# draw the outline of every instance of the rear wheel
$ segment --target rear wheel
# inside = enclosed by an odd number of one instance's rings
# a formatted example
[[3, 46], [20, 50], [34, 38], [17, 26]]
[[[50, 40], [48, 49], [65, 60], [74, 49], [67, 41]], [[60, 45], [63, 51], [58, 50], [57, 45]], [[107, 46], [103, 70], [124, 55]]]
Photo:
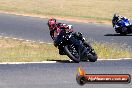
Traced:
[[120, 33], [121, 36], [126, 36], [128, 34], [124, 33]]
[[64, 50], [67, 56], [72, 60], [77, 63], [81, 62], [80, 61], [80, 57], [79, 54], [76, 49], [73, 45], [66, 45], [64, 48]]
[[95, 51], [91, 46], [89, 43], [85, 42], [84, 43], [85, 48], [86, 47], [89, 52], [87, 55], [88, 59], [90, 62], [94, 62], [97, 61], [98, 56], [97, 55]]
[[88, 58], [90, 62], [94, 62], [97, 61], [97, 57], [98, 58], [96, 53], [90, 53], [89, 55], [88, 53]]
[[127, 35], [127, 27], [124, 27], [120, 30], [123, 30], [119, 33], [122, 35]]
[[130, 25], [130, 31], [132, 34], [132, 25]]

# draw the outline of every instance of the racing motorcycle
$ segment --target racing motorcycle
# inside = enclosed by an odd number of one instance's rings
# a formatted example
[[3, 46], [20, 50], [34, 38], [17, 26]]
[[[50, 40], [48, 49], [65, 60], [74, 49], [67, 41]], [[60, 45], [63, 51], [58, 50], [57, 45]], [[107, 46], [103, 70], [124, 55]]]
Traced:
[[132, 25], [128, 19], [121, 19], [117, 21], [115, 25], [114, 25], [113, 21], [112, 23], [114, 26], [114, 30], [115, 28], [116, 33], [121, 33], [119, 34], [124, 35], [132, 33]]
[[[62, 35], [61, 38], [60, 42], [61, 41], [60, 43], [59, 41], [58, 47], [61, 47], [57, 49], [61, 49], [61, 52], [64, 53], [60, 55], [66, 55], [73, 61], [77, 63], [79, 63], [81, 61], [86, 61], [90, 60], [88, 61], [93, 62], [97, 61], [97, 55], [95, 51], [91, 46], [90, 44], [85, 41], [84, 37], [82, 37], [82, 33], [79, 32], [79, 36], [77, 36], [71, 32], [67, 32], [63, 30], [63, 31], [60, 32], [60, 35]], [[69, 42], [69, 40], [72, 36], [73, 37], [79, 41], [81, 45], [82, 44], [84, 46], [87, 51], [84, 53], [83, 54], [80, 50], [79, 51], [77, 47]]]

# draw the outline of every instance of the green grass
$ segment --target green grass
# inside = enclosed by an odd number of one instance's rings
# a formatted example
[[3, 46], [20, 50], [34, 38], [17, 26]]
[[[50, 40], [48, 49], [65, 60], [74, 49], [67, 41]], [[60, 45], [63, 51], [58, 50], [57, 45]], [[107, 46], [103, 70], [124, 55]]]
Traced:
[[89, 20], [106, 21], [110, 21], [114, 13], [116, 12], [129, 18], [132, 19], [132, 1], [130, 0], [55, 0], [57, 1], [51, 0], [0, 0], [0, 10], [3, 11], [9, 11], [19, 13], [34, 14], [46, 16], [50, 16], [54, 17], [54, 16], [71, 18], [82, 19]]
[[[42, 61], [55, 59], [55, 60], [59, 59], [60, 60], [62, 59], [62, 55], [61, 57], [58, 53], [57, 55], [58, 51], [52, 44], [43, 44], [35, 42], [32, 42], [22, 41], [10, 39], [0, 38], [0, 62], [19, 62], [23, 61], [21, 62], [27, 61], [25, 62], [36, 61]], [[63, 60], [68, 59], [65, 57], [63, 57]]]
[[94, 41], [93, 46], [97, 53], [99, 57], [99, 58], [108, 59], [125, 58], [132, 58], [132, 48], [126, 44], [111, 43], [105, 43], [107, 42], [103, 43], [95, 42]]
[[[66, 56], [60, 56], [58, 53], [58, 49], [53, 46], [53, 44], [40, 43], [34, 42], [16, 40], [10, 38], [6, 38], [0, 37], [0, 62], [26, 62], [37, 61], [54, 60], [68, 60], [70, 59]], [[109, 59], [116, 58], [124, 58], [129, 57], [127, 58], [132, 58], [132, 52], [131, 48], [128, 47], [124, 45], [114, 44], [105, 43], [93, 42], [92, 45], [96, 52], [97, 52], [99, 59], [106, 59], [111, 58]]]

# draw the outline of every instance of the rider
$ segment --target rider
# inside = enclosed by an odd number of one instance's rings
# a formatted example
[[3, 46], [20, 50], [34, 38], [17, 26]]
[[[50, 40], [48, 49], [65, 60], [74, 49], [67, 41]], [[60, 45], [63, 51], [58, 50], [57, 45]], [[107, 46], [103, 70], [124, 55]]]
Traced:
[[[50, 35], [54, 42], [54, 45], [57, 46], [58, 46], [58, 44], [61, 40], [61, 38], [60, 35], [61, 37], [60, 33], [62, 30], [69, 31], [67, 32], [72, 32], [73, 34], [73, 29], [71, 25], [63, 24], [65, 23], [60, 23], [56, 22], [56, 19], [52, 18], [50, 19], [49, 19], [47, 24], [49, 28], [50, 32]], [[78, 40], [73, 37], [72, 36], [69, 40], [70, 42], [74, 44], [74, 45], [78, 47], [79, 50], [83, 51], [83, 53], [86, 51], [84, 46], [81, 44], [80, 43]], [[59, 54], [63, 55], [62, 50], [62, 48], [61, 47], [57, 47], [59, 48]], [[79, 34], [81, 33], [74, 33], [77, 37], [78, 35]]]
[[[121, 20], [130, 20], [125, 17], [121, 16], [117, 14], [114, 14], [112, 21], [113, 25], [113, 27], [117, 30], [118, 30], [118, 26], [117, 22]], [[121, 31], [125, 31], [127, 30], [123, 30]]]
[[56, 19], [52, 18], [50, 19], [49, 19], [47, 24], [49, 28], [50, 32], [50, 35], [53, 40], [57, 39], [56, 38], [59, 34], [62, 29], [65, 29], [67, 31], [73, 32], [72, 27], [69, 26], [69, 25], [62, 23], [58, 23], [57, 24]]

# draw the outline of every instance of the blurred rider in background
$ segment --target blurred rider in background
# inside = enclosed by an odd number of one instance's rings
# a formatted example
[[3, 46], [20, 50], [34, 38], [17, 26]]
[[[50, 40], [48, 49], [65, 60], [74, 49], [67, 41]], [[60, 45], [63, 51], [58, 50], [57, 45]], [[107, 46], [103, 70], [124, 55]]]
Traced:
[[[119, 16], [116, 12], [113, 16], [112, 22], [113, 24], [113, 29], [114, 27], [117, 31], [118, 29], [117, 30], [118, 26], [118, 22], [121, 20], [125, 20], [123, 21], [128, 20], [128, 21], [130, 20], [125, 17], [120, 15]], [[125, 31], [127, 30], [123, 30], [121, 31]]]

